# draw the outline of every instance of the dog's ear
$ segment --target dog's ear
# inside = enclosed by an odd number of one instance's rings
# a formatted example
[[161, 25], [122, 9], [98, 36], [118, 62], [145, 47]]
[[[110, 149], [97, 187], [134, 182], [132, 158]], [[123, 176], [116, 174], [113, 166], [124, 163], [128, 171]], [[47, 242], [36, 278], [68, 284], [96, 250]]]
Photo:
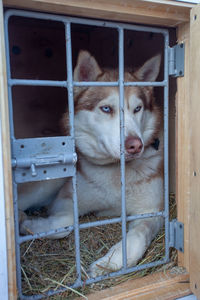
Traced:
[[160, 54], [159, 54], [146, 61], [143, 66], [138, 69], [135, 73], [135, 75], [139, 80], [146, 81], [155, 81], [158, 75], [160, 70], [161, 56]]
[[97, 78], [102, 72], [97, 62], [93, 56], [87, 51], [83, 50], [82, 49], [79, 53], [76, 66], [74, 70], [74, 80], [77, 81], [96, 81]]

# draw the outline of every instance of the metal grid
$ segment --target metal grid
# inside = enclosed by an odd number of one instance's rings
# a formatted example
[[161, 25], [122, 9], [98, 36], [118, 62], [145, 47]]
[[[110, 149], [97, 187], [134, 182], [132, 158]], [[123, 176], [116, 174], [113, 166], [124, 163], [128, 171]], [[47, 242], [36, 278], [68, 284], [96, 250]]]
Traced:
[[[63, 87], [68, 90], [68, 99], [70, 123], [70, 134], [72, 149], [68, 150], [70, 155], [75, 158], [71, 162], [75, 168], [74, 164], [76, 160], [74, 136], [74, 117], [73, 88], [76, 86], [118, 86], [120, 98], [120, 128], [121, 182], [121, 206], [122, 210], [121, 217], [100, 221], [79, 224], [77, 196], [76, 191], [76, 171], [72, 172], [74, 215], [74, 225], [66, 228], [61, 228], [47, 232], [24, 236], [19, 236], [18, 221], [17, 184], [16, 178], [13, 179], [14, 193], [15, 226], [16, 246], [17, 274], [17, 280], [19, 295], [21, 299], [38, 299], [62, 292], [66, 288], [61, 288], [55, 291], [48, 291], [45, 296], [43, 295], [26, 296], [22, 294], [20, 256], [20, 244], [25, 241], [48, 236], [54, 233], [74, 230], [76, 251], [76, 265], [77, 279], [71, 287], [74, 288], [80, 287], [84, 283], [81, 278], [80, 247], [79, 230], [83, 228], [87, 228], [95, 226], [99, 226], [121, 222], [122, 228], [123, 266], [121, 270], [105, 275], [94, 278], [87, 279], [84, 284], [88, 284], [127, 273], [163, 264], [169, 261], [169, 212], [168, 189], [168, 58], [169, 40], [168, 31], [164, 29], [100, 21], [76, 18], [54, 15], [13, 10], [8, 10], [5, 15], [5, 34], [7, 58], [8, 94], [9, 98], [11, 133], [12, 145], [17, 142], [14, 136], [14, 130], [12, 104], [12, 87], [17, 85]], [[156, 213], [149, 213], [126, 217], [125, 184], [125, 166], [124, 131], [124, 115], [123, 111], [124, 103], [124, 86], [141, 86], [164, 87], [164, 194], [165, 202], [163, 211]], [[63, 23], [65, 27], [66, 50], [67, 72], [67, 81], [38, 80], [31, 80], [11, 78], [11, 74], [9, 48], [8, 21], [11, 16], [18, 16], [45, 20], [58, 21]], [[72, 61], [71, 34], [71, 23], [113, 28], [118, 31], [119, 41], [119, 80], [115, 82], [77, 82], [73, 81]], [[164, 37], [164, 80], [160, 82], [124, 82], [124, 30], [131, 30], [143, 32], [161, 33]], [[165, 218], [165, 258], [155, 262], [129, 268], [127, 268], [126, 229], [126, 223], [132, 220], [157, 217], [160, 216]], [[51, 178], [63, 177], [59, 174]], [[32, 181], [37, 180], [32, 175]], [[26, 142], [27, 138], [19, 142]], [[14, 167], [17, 161], [13, 161]], [[36, 138], [33, 141], [41, 140]]]

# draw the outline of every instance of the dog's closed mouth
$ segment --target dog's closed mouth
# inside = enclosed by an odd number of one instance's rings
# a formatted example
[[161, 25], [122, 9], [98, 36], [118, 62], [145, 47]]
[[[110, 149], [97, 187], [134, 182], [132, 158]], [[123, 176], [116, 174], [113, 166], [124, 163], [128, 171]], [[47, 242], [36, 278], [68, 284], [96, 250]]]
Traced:
[[125, 161], [127, 162], [132, 160], [137, 159], [141, 157], [143, 151], [139, 152], [141, 153], [133, 154], [125, 154]]

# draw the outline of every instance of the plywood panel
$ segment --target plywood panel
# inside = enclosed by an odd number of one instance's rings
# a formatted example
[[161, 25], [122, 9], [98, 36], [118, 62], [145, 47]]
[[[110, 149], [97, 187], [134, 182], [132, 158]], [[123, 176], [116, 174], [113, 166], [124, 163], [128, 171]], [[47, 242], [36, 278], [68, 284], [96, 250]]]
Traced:
[[14, 226], [12, 196], [12, 183], [10, 153], [10, 143], [9, 128], [8, 117], [7, 86], [6, 73], [5, 50], [4, 40], [3, 21], [3, 12], [2, 1], [0, 0], [0, 116], [2, 124], [3, 159], [4, 177], [4, 186], [6, 209], [6, 214], [7, 236], [7, 249], [8, 265], [8, 269], [9, 299], [11, 300], [17, 298], [16, 291], [16, 275], [15, 254]]
[[189, 23], [179, 26], [177, 31], [178, 41], [185, 43], [185, 76], [177, 79], [177, 85], [176, 108], [176, 195], [178, 211], [178, 220], [184, 223], [184, 253], [178, 253], [179, 265], [185, 266], [189, 272], [189, 213], [190, 191], [190, 124], [190, 117], [189, 113], [190, 107], [190, 100], [191, 98], [189, 92], [189, 58], [190, 54], [189, 41]]
[[180, 3], [176, 1], [172, 1], [130, 0], [90, 0], [50, 0], [4, 0], [3, 2], [5, 6], [42, 11], [72, 15], [81, 16], [111, 20], [133, 22], [158, 25], [171, 26], [176, 26], [181, 23], [189, 21], [190, 8], [194, 5], [186, 3]]
[[200, 298], [200, 231], [199, 233], [200, 225], [200, 99], [199, 94], [200, 96], [200, 4], [191, 12], [190, 45], [190, 110], [187, 112], [190, 116], [191, 140], [191, 149], [190, 153], [191, 161], [191, 184], [190, 207], [190, 267], [191, 290], [197, 295], [198, 299]]

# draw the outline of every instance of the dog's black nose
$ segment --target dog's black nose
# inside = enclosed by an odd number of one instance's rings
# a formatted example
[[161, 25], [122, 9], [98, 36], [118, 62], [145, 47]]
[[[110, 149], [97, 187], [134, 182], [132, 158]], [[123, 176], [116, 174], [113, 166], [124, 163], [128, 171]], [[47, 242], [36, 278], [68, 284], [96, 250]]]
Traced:
[[125, 147], [126, 151], [130, 154], [134, 154], [139, 153], [142, 151], [143, 145], [141, 139], [137, 137], [131, 136], [127, 137], [127, 138], [125, 142]]

